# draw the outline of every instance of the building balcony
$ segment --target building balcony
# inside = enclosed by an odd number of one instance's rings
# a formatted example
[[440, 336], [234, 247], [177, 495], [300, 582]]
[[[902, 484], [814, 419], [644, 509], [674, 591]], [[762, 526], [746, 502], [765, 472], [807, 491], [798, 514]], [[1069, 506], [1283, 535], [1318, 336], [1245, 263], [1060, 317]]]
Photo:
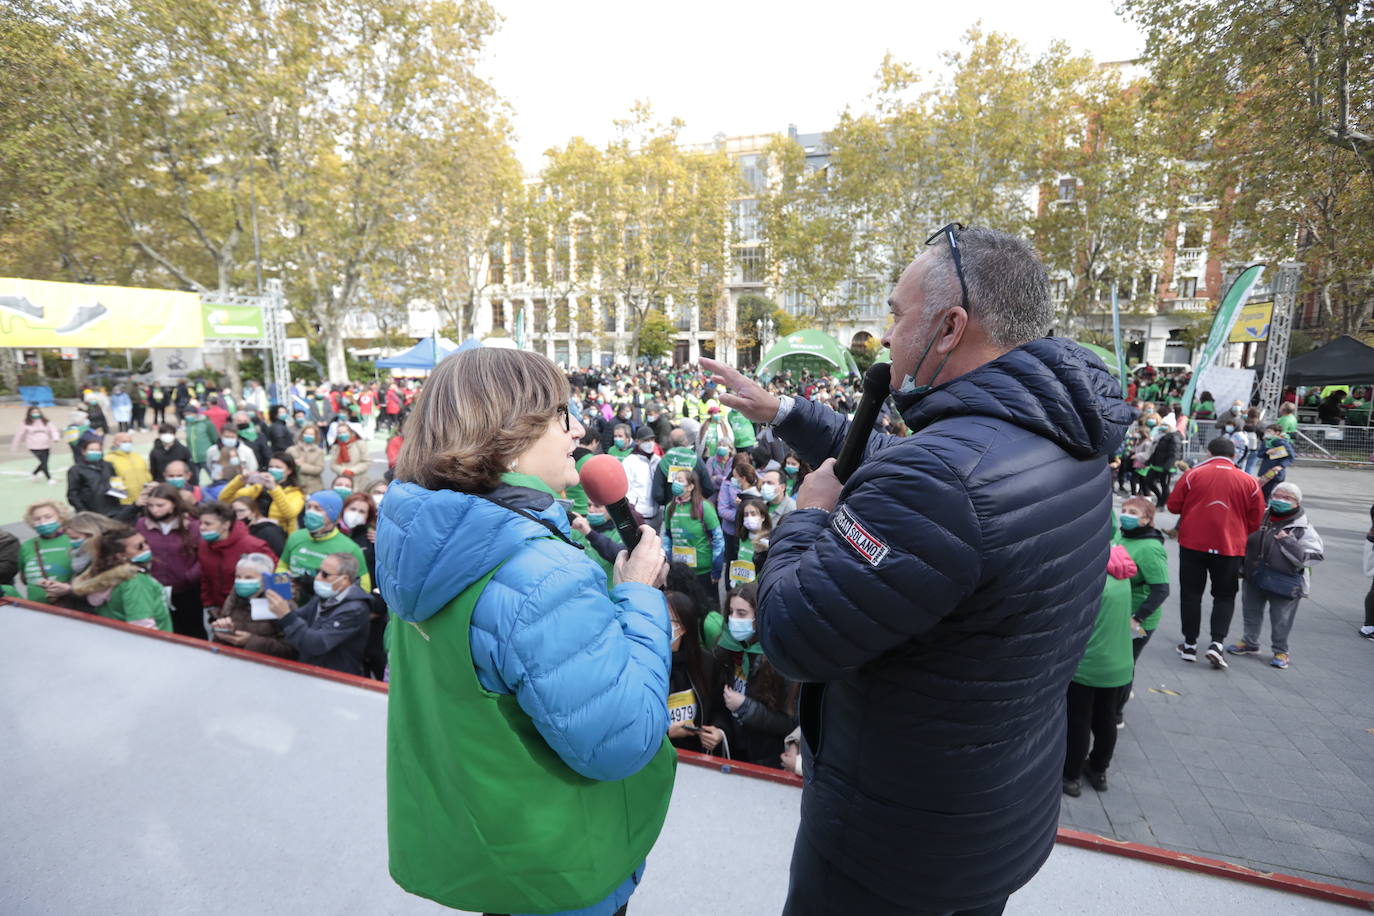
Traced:
[[1202, 248], [1184, 248], [1178, 250], [1175, 257], [1174, 270], [1175, 274], [1185, 273], [1190, 274], [1200, 272], [1205, 265], [1206, 249]]
[[1176, 313], [1196, 314], [1209, 312], [1213, 306], [1210, 298], [1203, 297], [1199, 298], [1177, 298], [1161, 300], [1160, 312], [1165, 314]]

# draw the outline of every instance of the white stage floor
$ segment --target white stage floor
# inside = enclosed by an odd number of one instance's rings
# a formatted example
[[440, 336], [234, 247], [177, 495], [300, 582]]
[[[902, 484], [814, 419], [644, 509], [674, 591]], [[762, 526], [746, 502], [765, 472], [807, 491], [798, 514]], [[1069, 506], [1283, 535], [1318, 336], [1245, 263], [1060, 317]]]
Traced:
[[[404, 893], [391, 882], [386, 867], [384, 755], [385, 695], [86, 622], [0, 604], [0, 643], [7, 651], [0, 677], [0, 814], [5, 840], [0, 862], [0, 914], [399, 914], [447, 912], [441, 907]], [[629, 911], [635, 916], [780, 912], [800, 794], [798, 788], [680, 765], [669, 819]], [[1348, 907], [1189, 871], [1060, 845], [1036, 880], [1011, 899], [1007, 914], [1126, 914], [1174, 916], [1181, 912], [1317, 914], [1350, 912]]]

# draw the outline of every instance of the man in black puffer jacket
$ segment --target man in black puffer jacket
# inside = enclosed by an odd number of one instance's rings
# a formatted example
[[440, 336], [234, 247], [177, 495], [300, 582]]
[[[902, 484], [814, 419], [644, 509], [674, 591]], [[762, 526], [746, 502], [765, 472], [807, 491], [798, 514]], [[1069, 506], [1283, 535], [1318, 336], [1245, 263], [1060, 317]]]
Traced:
[[[1108, 460], [1136, 412], [1121, 401], [1119, 386], [1096, 357], [1067, 340], [1042, 338], [1053, 317], [1045, 272], [1025, 242], [990, 230], [945, 231], [904, 273], [890, 299], [894, 321], [885, 341], [892, 351], [893, 400], [913, 435], [905, 439], [872, 433], [864, 462], [842, 488], [831, 469], [849, 426], [844, 417], [809, 401], [775, 398], [726, 367], [708, 364], [734, 392], [722, 401], [758, 422], [771, 421], [803, 460], [817, 467], [797, 494], [798, 507], [774, 533], [761, 585], [757, 624], [766, 656], [785, 676], [805, 682], [801, 704], [806, 780], [786, 914], [998, 914], [1009, 895], [1031, 879], [1052, 851], [1058, 819], [1065, 748], [1065, 694], [1097, 615], [1109, 547], [1111, 502]], [[963, 271], [957, 270], [951, 240], [957, 242]]]

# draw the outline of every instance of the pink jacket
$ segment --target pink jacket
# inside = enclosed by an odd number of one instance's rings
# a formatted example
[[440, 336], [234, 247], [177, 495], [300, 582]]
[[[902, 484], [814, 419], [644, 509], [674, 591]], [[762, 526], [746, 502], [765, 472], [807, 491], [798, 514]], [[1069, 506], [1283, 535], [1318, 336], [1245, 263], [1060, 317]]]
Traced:
[[16, 452], [23, 448], [34, 450], [50, 449], [54, 445], [61, 442], [60, 433], [51, 421], [45, 423], [35, 424], [24, 423], [14, 437], [11, 449]]

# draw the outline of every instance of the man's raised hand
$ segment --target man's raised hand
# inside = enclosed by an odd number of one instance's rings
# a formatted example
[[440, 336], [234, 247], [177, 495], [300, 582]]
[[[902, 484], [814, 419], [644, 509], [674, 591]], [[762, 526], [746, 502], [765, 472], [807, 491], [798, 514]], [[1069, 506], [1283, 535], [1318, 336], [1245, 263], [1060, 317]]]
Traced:
[[737, 410], [750, 420], [757, 423], [770, 423], [776, 415], [780, 404], [779, 398], [771, 394], [755, 382], [747, 378], [735, 369], [712, 359], [700, 358], [700, 365], [712, 374], [714, 382], [725, 386], [729, 393], [721, 394], [719, 399], [724, 406]]

